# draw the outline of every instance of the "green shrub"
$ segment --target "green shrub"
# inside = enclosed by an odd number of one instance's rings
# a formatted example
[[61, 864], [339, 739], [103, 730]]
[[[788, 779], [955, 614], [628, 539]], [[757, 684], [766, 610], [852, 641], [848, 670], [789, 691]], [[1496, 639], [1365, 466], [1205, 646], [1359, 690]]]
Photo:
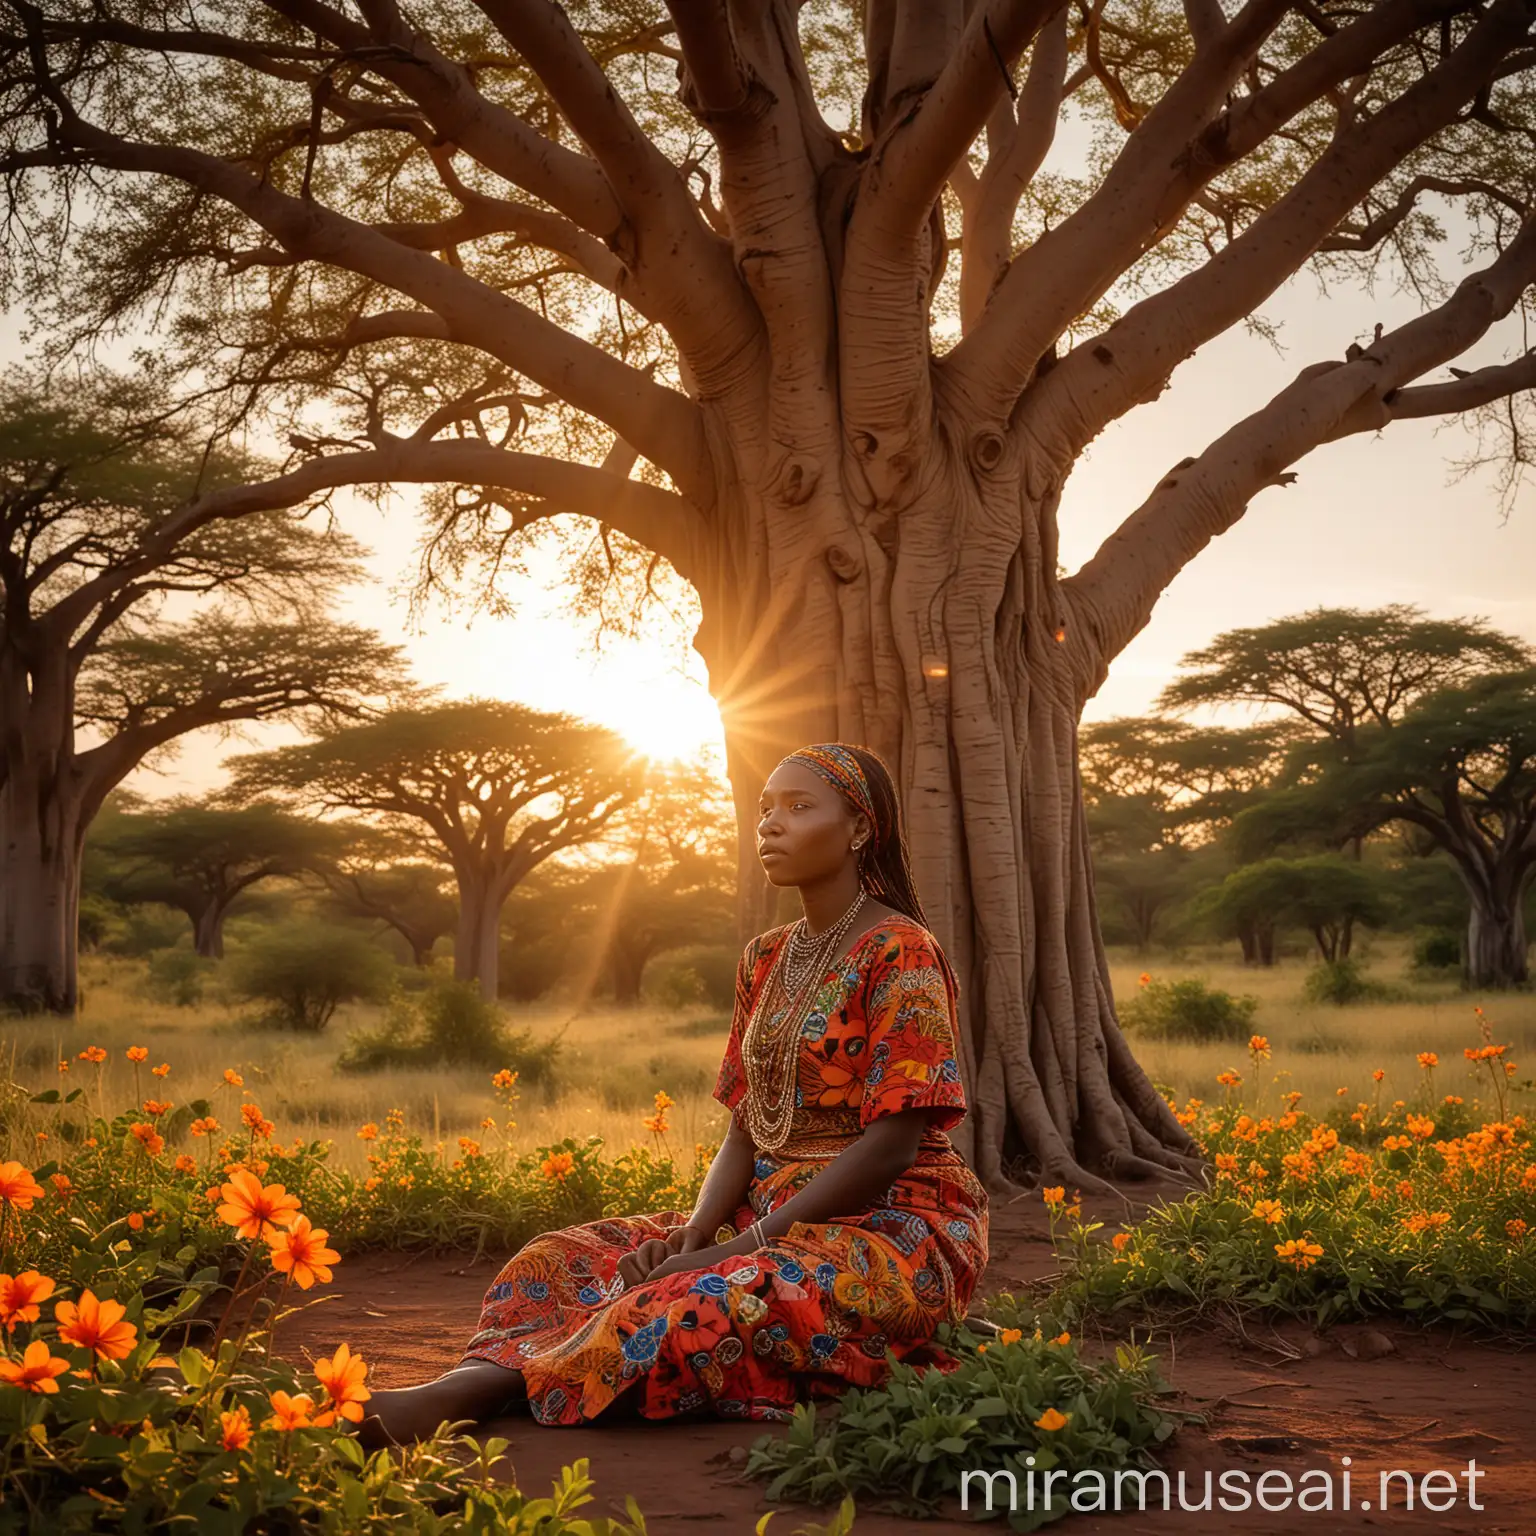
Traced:
[[154, 952], [149, 958], [144, 987], [150, 996], [176, 1007], [186, 1008], [195, 1007], [203, 1001], [206, 984], [215, 969], [215, 963], [188, 948], [177, 947]]
[[398, 987], [393, 993], [384, 1022], [378, 1029], [354, 1032], [337, 1065], [346, 1072], [366, 1072], [402, 1066], [472, 1065], [515, 1070], [524, 1084], [550, 1083], [561, 1046], [558, 1038], [536, 1041], [531, 1030], [511, 1030], [498, 1006], [484, 999], [475, 983], [444, 978], [411, 996]]
[[142, 903], [127, 908], [119, 922], [109, 924], [99, 947], [107, 953], [134, 958], [142, 958], [156, 951], [172, 947], [186, 938], [189, 924], [185, 915], [173, 908], [157, 903]]
[[1462, 963], [1462, 935], [1456, 929], [1436, 928], [1418, 931], [1413, 937], [1411, 966], [1414, 972], [1430, 974], [1460, 969]]
[[229, 989], [238, 996], [268, 1005], [262, 1022], [311, 1034], [323, 1030], [343, 1001], [380, 999], [387, 992], [393, 968], [387, 956], [358, 931], [295, 918], [255, 936], [225, 964]]
[[[870, 1505], [910, 1519], [934, 1515], [958, 1493], [964, 1471], [1012, 1472], [1020, 1497], [1009, 1528], [1029, 1531], [1068, 1512], [1072, 1478], [1058, 1479], [1047, 1505], [1042, 1474], [1049, 1469], [1101, 1471], [1112, 1490], [1116, 1471], [1153, 1466], [1152, 1451], [1174, 1433], [1178, 1421], [1156, 1405], [1163, 1387], [1153, 1359], [1134, 1347], [1119, 1346], [1112, 1360], [1089, 1361], [1070, 1338], [1054, 1343], [1041, 1334], [979, 1336], [945, 1325], [938, 1339], [959, 1361], [945, 1373], [897, 1363], [885, 1387], [846, 1391], [833, 1417], [822, 1416], [814, 1405], [798, 1406], [786, 1433], [757, 1440], [744, 1467], [748, 1475], [769, 1478], [765, 1498], [822, 1503], [841, 1493], [873, 1495]], [[1033, 1512], [1025, 1508], [1031, 1470], [1038, 1497]], [[1061, 1421], [1055, 1430], [1038, 1424], [1054, 1411]], [[969, 1496], [980, 1503], [983, 1490], [973, 1483]], [[997, 1492], [1007, 1510], [1005, 1484]]]
[[740, 959], [740, 948], [729, 945], [704, 945], [700, 944], [670, 951], [653, 959], [647, 967], [642, 988], [646, 996], [668, 1008], [701, 1003], [717, 1008], [731, 1009], [734, 1002], [736, 970]]
[[1184, 978], [1170, 982], [1155, 980], [1145, 983], [1134, 998], [1120, 1007], [1120, 1019], [1128, 1030], [1145, 1038], [1205, 1041], [1245, 1041], [1252, 1035], [1252, 1023], [1259, 1004], [1257, 998], [1247, 994], [1237, 995], [1209, 986], [1198, 978]]
[[1351, 958], [1320, 962], [1309, 972], [1304, 982], [1303, 995], [1309, 1003], [1340, 1006], [1369, 1001], [1390, 1001], [1398, 996], [1396, 989], [1366, 976], [1357, 960]]

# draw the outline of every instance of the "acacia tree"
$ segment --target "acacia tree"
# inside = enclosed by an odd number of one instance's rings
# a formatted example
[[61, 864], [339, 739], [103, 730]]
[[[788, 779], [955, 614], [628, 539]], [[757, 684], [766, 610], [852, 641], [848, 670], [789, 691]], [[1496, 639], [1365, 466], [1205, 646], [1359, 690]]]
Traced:
[[232, 794], [274, 793], [322, 812], [351, 809], [375, 817], [424, 860], [447, 860], [457, 885], [459, 908], [454, 973], [459, 980], [478, 982], [487, 1000], [498, 996], [498, 933], [501, 910], [517, 883], [551, 854], [600, 838], [611, 818], [636, 796], [643, 775], [638, 760], [615, 734], [603, 728], [505, 701], [473, 700], [395, 709], [374, 721], [332, 729], [311, 742], [230, 759]]
[[240, 896], [262, 882], [276, 878], [296, 878], [337, 842], [332, 828], [264, 801], [242, 806], [202, 804], [183, 796], [142, 811], [116, 816], [95, 842], [113, 862], [100, 883], [104, 895], [121, 902], [156, 901], [183, 911], [192, 924], [195, 953], [211, 959], [222, 959], [224, 922]]
[[327, 822], [336, 833], [339, 846], [333, 846], [324, 857], [310, 860], [306, 871], [323, 883], [331, 909], [349, 918], [378, 921], [399, 935], [409, 948], [414, 966], [426, 968], [437, 939], [455, 930], [458, 908], [451, 893], [452, 871], [440, 858], [424, 859], [419, 839], [402, 836], [397, 829], [360, 822]]
[[[246, 460], [209, 457], [189, 423], [120, 380], [80, 387], [66, 404], [15, 385], [0, 400], [0, 1008], [73, 1012], [77, 1001], [77, 923], [83, 838], [107, 795], [152, 754], [165, 752], [189, 732], [271, 718], [321, 719], [356, 714], [402, 677], [398, 654], [369, 631], [324, 619], [318, 604], [357, 572], [355, 543], [307, 526], [258, 498], [249, 517], [231, 521], [220, 514], [239, 508]], [[170, 623], [163, 609], [171, 597], [208, 599], [195, 620]]]
[[[1409, 418], [1488, 410], [1536, 382], [1535, 355], [1436, 376], [1521, 304], [1536, 267], [1529, 154], [1535, 0], [1182, 0], [867, 0], [854, 13], [828, 0], [593, 0], [569, 14], [545, 0], [271, 0], [238, 8], [191, 1], [172, 17], [151, 0], [8, 0], [0, 99], [20, 256], [36, 253], [35, 289], [67, 336], [150, 303], [181, 302], [181, 339], [238, 403], [315, 411], [269, 495], [274, 505], [343, 483], [439, 482], [434, 553], [501, 560], [518, 532], [551, 513], [584, 512], [673, 568], [699, 595], [698, 648], [724, 715], [749, 925], [762, 923], [768, 890], [752, 866], [751, 805], [776, 756], [809, 737], [862, 740], [895, 763], [910, 811], [915, 876], [963, 983], [960, 1051], [973, 1106], [960, 1145], [994, 1184], [1018, 1156], [1089, 1187], [1086, 1165], [1123, 1177], [1187, 1167], [1190, 1143], [1120, 1037], [1102, 953], [1075, 758], [1078, 715], [1175, 574], [1318, 444]], [[1076, 459], [1106, 426], [1163, 390], [1176, 364], [1261, 306], [1300, 267], [1369, 269], [1387, 258], [1407, 271], [1423, 312], [1299, 373], [1274, 399], [1171, 466], [1080, 571], [1059, 573], [1057, 508]], [[1096, 135], [1081, 178], [1043, 169], [1059, 122], [1076, 110]], [[1444, 207], [1468, 214], [1477, 269], [1454, 285], [1441, 234]], [[75, 188], [112, 214], [62, 262], [71, 226], [56, 216]], [[1518, 406], [1490, 415], [1524, 451]]]

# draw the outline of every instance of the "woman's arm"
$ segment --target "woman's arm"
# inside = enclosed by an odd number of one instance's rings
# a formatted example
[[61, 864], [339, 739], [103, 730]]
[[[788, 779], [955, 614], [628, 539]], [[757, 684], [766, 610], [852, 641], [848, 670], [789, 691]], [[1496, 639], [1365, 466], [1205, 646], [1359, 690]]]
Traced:
[[[794, 1222], [825, 1222], [856, 1215], [884, 1193], [915, 1161], [930, 1108], [916, 1107], [875, 1119], [853, 1144], [837, 1155], [803, 1188], [758, 1223], [761, 1233], [770, 1238], [784, 1234]], [[711, 1266], [726, 1258], [751, 1252], [759, 1243], [750, 1230], [729, 1243], [673, 1254], [643, 1276], [649, 1280], [682, 1271]]]
[[755, 1153], [752, 1141], [731, 1115], [727, 1133], [708, 1168], [693, 1211], [686, 1224], [674, 1230], [667, 1239], [651, 1238], [620, 1259], [617, 1271], [630, 1286], [652, 1273], [657, 1266], [671, 1257], [698, 1251], [713, 1243], [714, 1234], [722, 1224], [728, 1224], [744, 1200], [754, 1171]]

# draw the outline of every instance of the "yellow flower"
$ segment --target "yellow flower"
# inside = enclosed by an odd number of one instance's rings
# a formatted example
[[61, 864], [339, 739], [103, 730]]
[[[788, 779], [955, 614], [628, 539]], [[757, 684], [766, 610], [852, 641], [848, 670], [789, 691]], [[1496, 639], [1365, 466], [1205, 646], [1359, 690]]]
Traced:
[[1069, 1420], [1071, 1415], [1063, 1414], [1053, 1407], [1046, 1410], [1039, 1418], [1034, 1421], [1034, 1427], [1049, 1433], [1058, 1431], [1065, 1427]]

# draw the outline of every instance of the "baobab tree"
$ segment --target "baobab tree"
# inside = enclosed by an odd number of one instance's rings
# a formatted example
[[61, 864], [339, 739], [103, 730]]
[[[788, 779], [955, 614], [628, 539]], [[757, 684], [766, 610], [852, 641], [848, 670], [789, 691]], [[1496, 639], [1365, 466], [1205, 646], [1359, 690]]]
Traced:
[[[909, 808], [915, 875], [963, 983], [961, 1061], [973, 1104], [960, 1144], [993, 1184], [1026, 1165], [1083, 1183], [1188, 1168], [1190, 1143], [1120, 1037], [1101, 946], [1075, 758], [1079, 713], [1175, 574], [1318, 444], [1417, 417], [1486, 411], [1536, 383], [1536, 355], [1461, 367], [1463, 355], [1523, 302], [1536, 267], [1529, 146], [1536, 0], [1243, 1], [817, 0], [594, 0], [569, 14], [547, 0], [277, 0], [166, 11], [144, 0], [8, 0], [0, 94], [18, 259], [31, 262], [34, 297], [70, 336], [149, 304], [179, 306], [179, 339], [243, 417], [260, 404], [290, 423], [294, 460], [264, 491], [277, 506], [345, 484], [430, 483], [437, 552], [500, 561], [520, 532], [552, 513], [584, 513], [693, 584], [702, 616], [694, 639], [723, 710], [750, 927], [769, 912], [750, 846], [755, 796], [778, 754], [809, 738], [868, 742], [895, 764]], [[1309, 260], [1334, 270], [1391, 259], [1408, 271], [1423, 312], [1307, 367], [1271, 401], [1147, 479], [1147, 494], [1079, 571], [1058, 569], [1058, 509], [1071, 468], [1098, 433], [1164, 388], [1176, 364], [1254, 311]], [[1042, 171], [1059, 123], [1075, 112], [1096, 135], [1081, 179]], [[1446, 206], [1467, 223], [1476, 268], [1454, 285], [1440, 236]], [[77, 191], [106, 213], [76, 245], [57, 210]]]
[[[258, 501], [240, 518], [243, 462], [210, 458], [193, 425], [124, 382], [108, 380], [50, 398], [17, 384], [0, 397], [0, 1008], [71, 1013], [78, 1003], [77, 924], [83, 839], [109, 793], [152, 754], [165, 754], [190, 732], [273, 718], [315, 722], [366, 713], [371, 699], [405, 682], [398, 650], [359, 626], [332, 622], [320, 610], [326, 596], [356, 573], [356, 545]], [[173, 599], [201, 601], [195, 618], [176, 621], [165, 609]]]

